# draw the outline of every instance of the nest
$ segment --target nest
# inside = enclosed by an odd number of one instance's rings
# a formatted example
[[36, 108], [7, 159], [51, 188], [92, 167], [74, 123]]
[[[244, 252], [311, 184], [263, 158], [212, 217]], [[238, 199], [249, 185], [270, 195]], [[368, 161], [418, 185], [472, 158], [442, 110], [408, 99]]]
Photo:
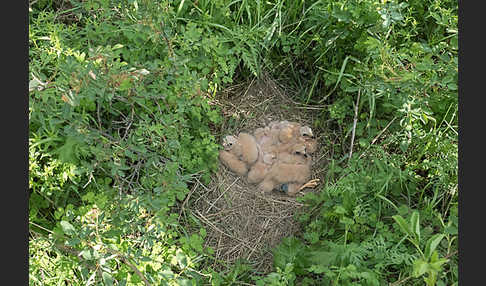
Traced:
[[[242, 259], [250, 263], [258, 271], [264, 273], [272, 272], [273, 262], [272, 248], [279, 244], [282, 238], [298, 234], [300, 230], [299, 222], [295, 219], [295, 215], [304, 205], [293, 198], [280, 193], [263, 194], [258, 191], [256, 184], [247, 183], [246, 178], [242, 178], [233, 173], [221, 164], [218, 172], [212, 176], [212, 182], [207, 186], [198, 181], [194, 186], [186, 208], [206, 227], [207, 233], [204, 246], [214, 249], [215, 263], [213, 267], [220, 270]], [[251, 133], [258, 127], [262, 127], [274, 120], [288, 120], [311, 126], [319, 142], [319, 149], [313, 154], [312, 179], [319, 178], [323, 182], [327, 153], [325, 149], [325, 133], [311, 125], [320, 114], [322, 106], [307, 106], [293, 101], [289, 95], [292, 91], [283, 87], [266, 75], [260, 80], [254, 80], [248, 83], [238, 85], [222, 91], [214, 103], [220, 106], [225, 119], [219, 134], [219, 139], [228, 134], [237, 134], [243, 131]], [[304, 189], [304, 192], [317, 192], [321, 189], [320, 185], [313, 189]]]

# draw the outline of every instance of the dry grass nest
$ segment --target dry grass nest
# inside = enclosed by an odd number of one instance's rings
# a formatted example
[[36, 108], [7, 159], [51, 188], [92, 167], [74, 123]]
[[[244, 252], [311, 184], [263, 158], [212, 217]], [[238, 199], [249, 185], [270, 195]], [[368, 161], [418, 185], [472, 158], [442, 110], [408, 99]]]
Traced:
[[[226, 266], [234, 263], [238, 260], [243, 259], [250, 263], [258, 272], [267, 273], [272, 270], [273, 260], [271, 249], [285, 237], [299, 234], [300, 224], [293, 216], [305, 206], [294, 198], [276, 192], [266, 195], [259, 193], [255, 184], [248, 184], [245, 178], [241, 178], [220, 164], [219, 171], [213, 175], [211, 183], [205, 185], [198, 181], [193, 187], [190, 197], [185, 208], [204, 225], [207, 231], [205, 246], [213, 248], [215, 260], [214, 268], [221, 270]], [[290, 99], [293, 91], [280, 85], [267, 75], [261, 79], [234, 86], [221, 92], [218, 97], [218, 101], [213, 102], [221, 107], [225, 119], [217, 139], [229, 134], [237, 134], [242, 131], [251, 132], [257, 128], [262, 127], [274, 120], [288, 120], [311, 126], [319, 142], [319, 149], [313, 154], [312, 179], [318, 178], [322, 181], [315, 189], [304, 189], [303, 192], [319, 192], [322, 187], [329, 149], [326, 152], [326, 132], [318, 129], [312, 124], [322, 111], [323, 106], [309, 106], [297, 103]]]

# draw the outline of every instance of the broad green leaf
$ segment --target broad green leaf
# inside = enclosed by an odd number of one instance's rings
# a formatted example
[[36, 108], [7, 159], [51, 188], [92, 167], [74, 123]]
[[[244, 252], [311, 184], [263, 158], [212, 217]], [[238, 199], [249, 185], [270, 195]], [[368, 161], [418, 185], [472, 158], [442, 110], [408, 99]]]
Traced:
[[433, 236], [427, 241], [424, 254], [427, 259], [429, 259], [431, 256], [433, 252], [439, 244], [442, 239], [444, 238], [444, 234], [437, 234]]
[[183, 269], [187, 267], [188, 263], [188, 258], [184, 253], [183, 251], [178, 249], [176, 252], [176, 258], [180, 267]]
[[176, 280], [177, 284], [177, 285], [186, 286], [188, 286], [193, 285], [189, 279], [182, 278], [179, 278]]
[[94, 259], [93, 254], [92, 256], [92, 251], [90, 249], [86, 249], [82, 251], [78, 254], [86, 260], [90, 260]]
[[437, 275], [436, 273], [432, 272], [428, 275], [430, 276], [424, 277], [424, 281], [425, 281], [427, 286], [434, 286], [436, 281]]
[[431, 263], [430, 262], [430, 267], [435, 270], [438, 271], [440, 271], [442, 265], [448, 262], [450, 260], [443, 258], [440, 259], [435, 262]]
[[102, 276], [104, 285], [111, 286], [113, 285], [113, 278], [110, 274], [106, 272], [102, 272]]
[[60, 224], [64, 233], [70, 235], [71, 235], [75, 233], [75, 229], [73, 225], [66, 221], [61, 221]]
[[417, 238], [419, 242], [420, 240], [420, 224], [419, 215], [418, 211], [414, 211], [411, 216], [411, 232], [416, 235]]
[[408, 206], [403, 204], [398, 208], [398, 213], [401, 215], [406, 215], [408, 212]]
[[418, 259], [414, 261], [413, 266], [413, 270], [412, 275], [416, 278], [420, 277], [421, 276], [426, 273], [429, 267], [429, 264], [425, 261], [421, 259]]
[[446, 228], [445, 226], [444, 233], [446, 234], [457, 235], [458, 233], [458, 228], [454, 226], [447, 226]]
[[345, 208], [343, 206], [339, 205], [337, 206], [336, 207], [335, 212], [338, 214], [346, 214], [347, 212]]

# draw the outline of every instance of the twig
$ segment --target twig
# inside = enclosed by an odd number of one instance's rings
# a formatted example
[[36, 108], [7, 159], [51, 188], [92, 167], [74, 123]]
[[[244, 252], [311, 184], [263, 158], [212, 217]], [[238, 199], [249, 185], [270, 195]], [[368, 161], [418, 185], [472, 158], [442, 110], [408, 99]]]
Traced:
[[452, 256], [453, 256], [458, 253], [458, 250], [455, 251], [445, 256], [444, 258], [447, 259]]
[[262, 233], [255, 244], [254, 245], [254, 246], [248, 255], [246, 259], [249, 260], [250, 260], [250, 258], [258, 246], [259, 246], [258, 243], [260, 243], [261, 240], [265, 233], [263, 230]]
[[381, 132], [372, 140], [370, 145], [373, 145], [380, 136], [384, 133], [397, 117], [394, 117]]
[[[193, 188], [192, 188], [190, 192], [186, 197], [182, 204], [181, 209], [179, 213], [179, 220], [181, 216], [185, 209], [185, 205], [186, 205], [189, 199], [193, 193], [197, 188], [197, 184], [195, 184]], [[197, 180], [198, 182], [200, 181], [198, 180]]]
[[128, 134], [128, 132], [133, 122], [134, 110], [133, 105], [132, 103], [131, 118], [129, 122], [128, 121], [128, 125], [125, 129], [125, 131], [124, 136], [120, 139], [123, 140], [124, 140]]
[[350, 149], [348, 162], [351, 160], [353, 148], [355, 135], [356, 125], [357, 123], [358, 109], [360, 97], [360, 90], [358, 90], [358, 95], [356, 104], [355, 109], [353, 124], [353, 128], [352, 132], [351, 143]]
[[396, 286], [401, 284], [411, 278], [411, 276], [409, 276], [401, 280], [399, 280], [393, 283], [390, 283], [389, 286]]
[[96, 271], [96, 267], [91, 264], [89, 264], [89, 262], [82, 257], [80, 255], [81, 252], [74, 249], [68, 246], [67, 246], [60, 244], [56, 244], [56, 248], [67, 253], [77, 257], [91, 270], [94, 271]]
[[210, 206], [206, 211], [206, 213], [210, 213], [208, 212], [210, 211], [212, 207], [214, 207], [217, 201], [232, 187], [239, 179], [239, 177], [237, 177], [231, 185], [226, 188], [226, 190], [221, 193], [218, 198], [211, 203], [210, 202]]
[[389, 127], [394, 121], [397, 117], [394, 117], [387, 125], [383, 130], [381, 130], [379, 134], [372, 140], [370, 144], [365, 151], [363, 151], [361, 155], [360, 154], [359, 159], [361, 159], [369, 148], [376, 142], [379, 138]]

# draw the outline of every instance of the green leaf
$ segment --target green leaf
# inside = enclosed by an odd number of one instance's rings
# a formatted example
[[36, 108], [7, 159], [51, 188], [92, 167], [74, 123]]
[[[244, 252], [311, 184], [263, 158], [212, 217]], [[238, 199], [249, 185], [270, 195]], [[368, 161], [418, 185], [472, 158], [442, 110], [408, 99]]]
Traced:
[[445, 226], [444, 233], [446, 234], [457, 235], [458, 233], [458, 228], [454, 226], [447, 226], [446, 228]]
[[437, 234], [429, 238], [429, 239], [426, 244], [424, 256], [428, 259], [430, 258], [433, 252], [439, 244], [442, 239], [444, 238], [444, 234]]
[[206, 229], [205, 228], [201, 228], [199, 232], [202, 238], [205, 238], [207, 234]]
[[104, 285], [111, 286], [113, 285], [113, 278], [110, 274], [106, 272], [102, 272], [102, 277]]
[[75, 229], [73, 225], [66, 221], [61, 221], [60, 224], [64, 233], [70, 235], [71, 235], [75, 233]]
[[411, 216], [411, 232], [415, 234], [418, 240], [419, 242], [420, 240], [420, 228], [419, 215], [418, 211], [414, 211]]
[[118, 88], [119, 88], [120, 91], [124, 91], [129, 89], [133, 86], [132, 85], [130, 78], [126, 78], [128, 79], [124, 79], [121, 83]]
[[344, 218], [343, 216], [340, 220], [340, 223], [342, 223], [346, 225], [352, 225], [354, 224], [354, 220], [350, 218], [344, 216]]
[[392, 217], [399, 226], [402, 231], [403, 232], [411, 237], [412, 237], [411, 233], [410, 232], [410, 227], [403, 217], [399, 215], [394, 215], [396, 216], [392, 216]]
[[279, 246], [274, 250], [274, 266], [284, 269], [287, 263], [296, 263], [296, 260], [304, 253], [305, 249], [305, 245], [301, 241], [294, 237], [289, 237], [283, 239]]
[[457, 84], [455, 83], [451, 83], [447, 84], [449, 90], [450, 90], [454, 91], [458, 89]]
[[343, 206], [339, 205], [337, 207], [336, 205], [335, 212], [337, 214], [346, 214], [347, 212], [345, 208]]
[[418, 259], [414, 261], [413, 266], [413, 270], [412, 275], [416, 278], [420, 277], [421, 276], [426, 273], [429, 267], [429, 264], [425, 261], [421, 259]]
[[432, 263], [430, 263], [430, 267], [435, 270], [438, 271], [442, 270], [441, 269], [441, 266], [449, 261], [450, 260], [443, 258], [441, 258], [436, 261]]
[[407, 140], [403, 140], [403, 142], [402, 140], [400, 144], [400, 148], [404, 153], [408, 150], [409, 144]]
[[93, 257], [91, 249], [86, 249], [82, 251], [78, 254], [86, 260], [91, 260], [95, 258]]
[[[321, 267], [325, 268], [326, 268], [332, 265], [336, 260], [337, 254], [336, 252], [320, 251], [311, 251], [309, 257], [309, 261], [314, 267], [315, 265], [314, 269], [321, 269]], [[318, 274], [320, 273], [316, 272], [314, 272]]]
[[401, 215], [406, 215], [408, 212], [408, 206], [403, 204], [398, 208], [398, 213]]
[[188, 264], [188, 258], [184, 253], [182, 250], [178, 249], [176, 252], [176, 259], [179, 265], [182, 269], [186, 268]]

